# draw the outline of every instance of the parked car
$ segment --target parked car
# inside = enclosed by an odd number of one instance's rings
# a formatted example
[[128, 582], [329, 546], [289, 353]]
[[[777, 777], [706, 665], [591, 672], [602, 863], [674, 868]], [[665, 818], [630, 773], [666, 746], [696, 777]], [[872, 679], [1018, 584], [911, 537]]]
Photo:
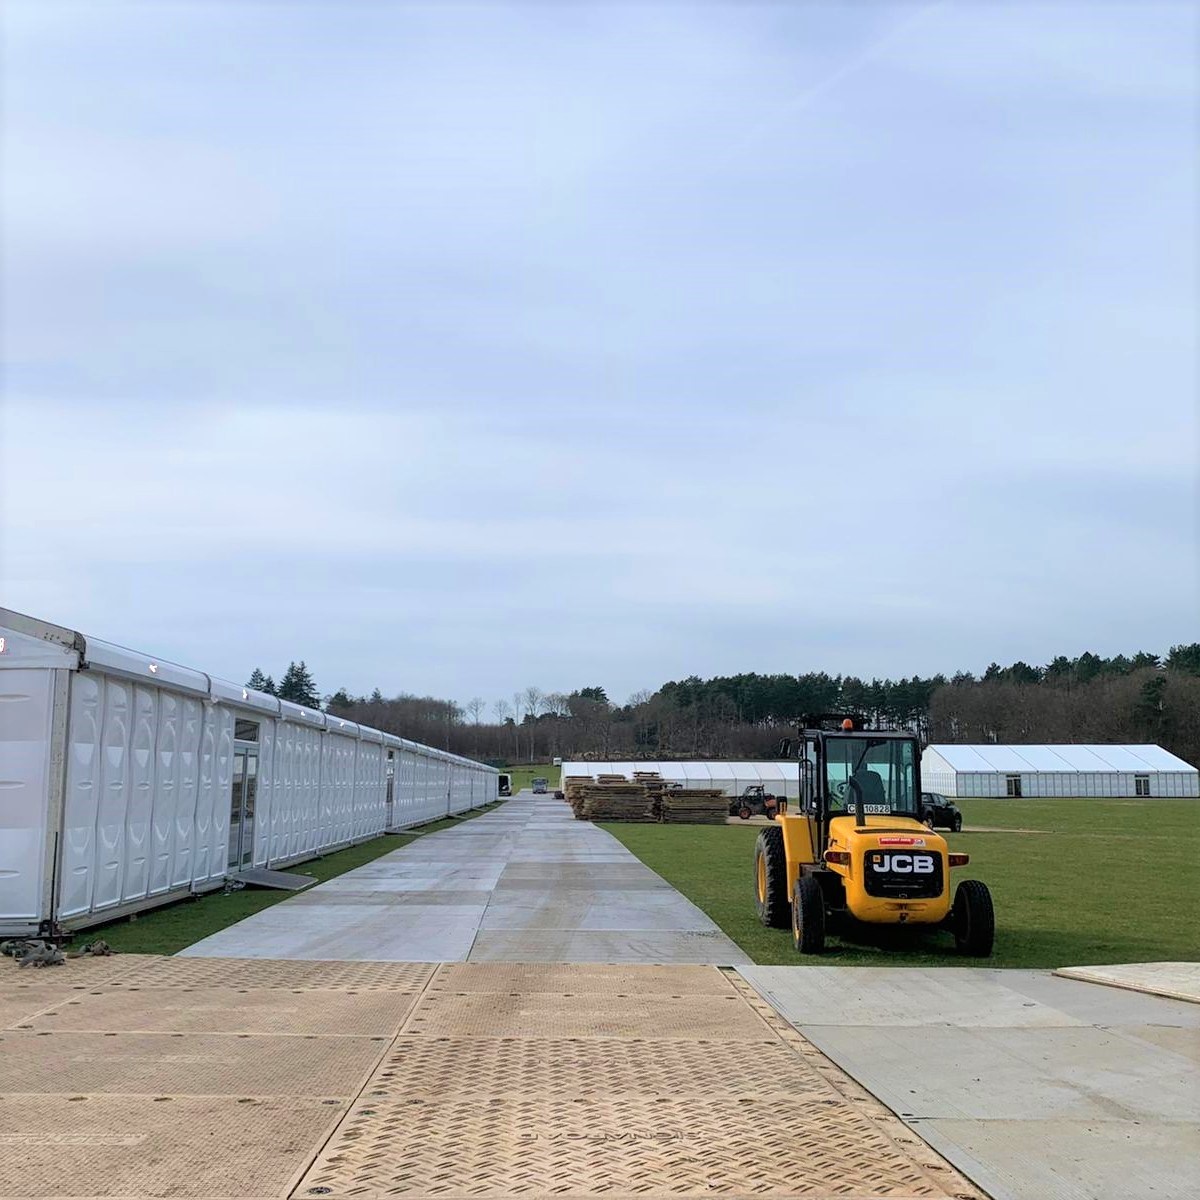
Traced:
[[548, 780], [544, 778], [534, 778], [532, 781], [532, 790], [534, 794], [547, 794], [548, 790]]
[[954, 800], [939, 793], [921, 792], [921, 820], [932, 828], [943, 827], [957, 832], [962, 830], [963, 817]]

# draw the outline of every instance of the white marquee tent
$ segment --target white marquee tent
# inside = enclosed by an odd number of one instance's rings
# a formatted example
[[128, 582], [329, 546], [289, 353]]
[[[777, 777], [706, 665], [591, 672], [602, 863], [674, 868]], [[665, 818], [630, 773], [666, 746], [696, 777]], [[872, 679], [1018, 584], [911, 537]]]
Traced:
[[220, 886], [231, 875], [303, 861], [338, 847], [481, 806], [498, 796], [498, 773], [494, 768], [211, 677], [206, 674], [0, 608], [0, 934], [27, 934], [52, 925], [74, 929]]
[[956, 797], [1195, 797], [1200, 796], [1200, 775], [1196, 768], [1156, 745], [1078, 745], [937, 744], [928, 746], [922, 754], [922, 785], [925, 790]]
[[658, 772], [665, 780], [696, 788], [720, 788], [729, 796], [740, 796], [748, 786], [762, 784], [768, 793], [795, 798], [799, 797], [799, 763], [794, 760], [743, 762], [719, 761], [643, 761], [603, 762], [563, 761], [561, 777], [576, 776], [621, 775], [632, 780], [634, 772]]

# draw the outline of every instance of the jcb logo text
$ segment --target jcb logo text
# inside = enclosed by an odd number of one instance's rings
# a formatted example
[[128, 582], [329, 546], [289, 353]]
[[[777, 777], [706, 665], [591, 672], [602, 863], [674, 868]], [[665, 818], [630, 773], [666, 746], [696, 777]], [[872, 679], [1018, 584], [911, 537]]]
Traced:
[[886, 872], [928, 874], [934, 873], [935, 869], [934, 856], [927, 854], [910, 854], [896, 853], [894, 854], [875, 854], [871, 856], [871, 864], [874, 871], [882, 873]]

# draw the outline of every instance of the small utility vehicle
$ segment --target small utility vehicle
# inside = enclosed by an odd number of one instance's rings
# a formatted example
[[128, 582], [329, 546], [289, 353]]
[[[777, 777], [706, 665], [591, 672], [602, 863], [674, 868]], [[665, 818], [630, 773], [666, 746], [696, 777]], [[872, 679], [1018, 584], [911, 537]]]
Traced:
[[773, 818], [778, 809], [780, 799], [767, 792], [762, 784], [747, 786], [740, 797], [733, 800], [730, 805], [730, 815], [737, 815], [743, 820], [748, 820], [754, 815], [766, 815]]

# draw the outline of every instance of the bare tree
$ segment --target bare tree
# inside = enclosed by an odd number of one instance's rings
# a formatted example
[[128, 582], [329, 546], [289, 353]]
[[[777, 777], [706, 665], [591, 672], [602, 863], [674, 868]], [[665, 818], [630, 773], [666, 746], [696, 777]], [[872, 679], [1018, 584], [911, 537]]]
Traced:
[[480, 697], [473, 697], [465, 706], [466, 713], [470, 715], [475, 725], [480, 725], [481, 715], [486, 707], [486, 703], [484, 699]]
[[498, 723], [502, 725], [513, 719], [513, 710], [510, 704], [506, 700], [500, 699], [495, 702], [493, 706], [493, 710], [496, 716]]
[[513, 692], [512, 701], [514, 720], [514, 731], [515, 759], [519, 760], [521, 756], [520, 745], [520, 730], [525, 713], [523, 692]]

